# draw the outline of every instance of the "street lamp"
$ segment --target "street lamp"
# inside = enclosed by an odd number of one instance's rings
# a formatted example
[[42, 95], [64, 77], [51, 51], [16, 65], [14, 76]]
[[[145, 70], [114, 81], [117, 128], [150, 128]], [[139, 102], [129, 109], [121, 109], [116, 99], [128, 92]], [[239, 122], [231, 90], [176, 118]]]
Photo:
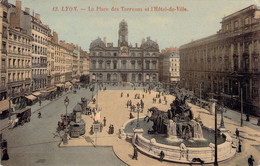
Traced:
[[140, 109], [140, 105], [141, 104], [137, 103], [137, 123], [136, 128], [139, 128], [140, 127], [139, 120], [139, 115]]
[[68, 124], [67, 115], [67, 108], [69, 104], [69, 100], [67, 95], [64, 101], [64, 102], [66, 109], [66, 129]]

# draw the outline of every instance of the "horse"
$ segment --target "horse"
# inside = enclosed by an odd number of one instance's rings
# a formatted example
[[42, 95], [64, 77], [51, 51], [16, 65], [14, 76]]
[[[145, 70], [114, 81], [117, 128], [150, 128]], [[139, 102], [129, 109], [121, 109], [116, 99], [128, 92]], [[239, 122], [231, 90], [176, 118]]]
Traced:
[[13, 128], [18, 125], [19, 119], [17, 118], [15, 119], [11, 119], [8, 121], [9, 127], [10, 125], [12, 129]]

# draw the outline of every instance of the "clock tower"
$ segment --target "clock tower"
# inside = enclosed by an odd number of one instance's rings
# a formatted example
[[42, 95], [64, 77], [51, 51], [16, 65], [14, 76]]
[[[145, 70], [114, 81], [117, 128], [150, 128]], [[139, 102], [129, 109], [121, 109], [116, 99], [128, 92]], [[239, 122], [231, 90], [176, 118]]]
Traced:
[[128, 46], [128, 26], [125, 20], [124, 19], [120, 22], [119, 27], [119, 34], [118, 47], [121, 48], [123, 46]]

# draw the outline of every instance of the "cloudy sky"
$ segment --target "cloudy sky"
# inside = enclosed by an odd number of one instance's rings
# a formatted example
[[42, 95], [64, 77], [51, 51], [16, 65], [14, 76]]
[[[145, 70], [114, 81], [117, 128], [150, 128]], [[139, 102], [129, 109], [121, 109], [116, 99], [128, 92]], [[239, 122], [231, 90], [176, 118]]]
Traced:
[[[88, 51], [90, 43], [98, 37], [106, 37], [108, 42], [112, 42], [117, 46], [119, 23], [123, 18], [128, 22], [128, 41], [134, 45], [137, 42], [139, 46], [143, 37], [150, 36], [153, 40], [157, 39], [160, 49], [173, 46], [178, 47], [192, 40], [194, 40], [214, 34], [220, 29], [221, 25], [220, 23], [223, 17], [253, 4], [260, 6], [260, 0], [22, 0], [22, 8], [28, 7], [31, 9], [31, 13], [39, 13], [43, 23], [48, 25], [59, 34], [59, 40], [65, 40], [66, 42], [78, 44], [84, 49]], [[153, 7], [172, 8], [183, 7], [187, 9], [187, 12], [173, 11], [162, 12], [156, 11], [145, 11], [145, 8], [150, 8]], [[121, 7], [130, 8], [140, 8], [143, 10], [134, 12], [126, 11], [122, 11]], [[88, 11], [89, 6], [95, 10], [99, 7], [109, 9], [109, 11]], [[62, 7], [77, 7], [77, 11], [62, 11]], [[111, 11], [112, 6], [113, 7], [119, 8], [119, 11]], [[15, 0], [9, 0], [9, 2], [15, 4]], [[58, 11], [53, 11], [53, 9], [58, 9]]]

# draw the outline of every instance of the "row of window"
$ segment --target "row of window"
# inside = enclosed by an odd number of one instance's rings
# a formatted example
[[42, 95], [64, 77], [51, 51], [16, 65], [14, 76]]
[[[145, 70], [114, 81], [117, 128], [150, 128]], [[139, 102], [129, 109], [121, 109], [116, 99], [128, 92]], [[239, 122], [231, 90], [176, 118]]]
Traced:
[[19, 35], [15, 34], [14, 34], [11, 32], [9, 32], [9, 40], [12, 40], [27, 44], [28, 45], [30, 45], [31, 40]]
[[[105, 56], [103, 55], [110, 56], [116, 56], [119, 54], [117, 53], [113, 52], [115, 53], [107, 52], [106, 53], [100, 52], [92, 52], [91, 55], [94, 56]], [[130, 53], [129, 55], [132, 57], [141, 57], [142, 55], [142, 53]], [[155, 57], [158, 55], [155, 53], [145, 53], [145, 56], [148, 57]]]
[[42, 29], [42, 28], [35, 25], [32, 25], [32, 29], [33, 29], [47, 36], [47, 30]]
[[27, 79], [25, 78], [30, 78], [31, 74], [31, 72], [29, 71], [25, 71], [23, 72], [18, 72], [8, 73], [8, 82], [21, 81]]
[[47, 55], [47, 48], [35, 45], [32, 45], [32, 53], [35, 54], [43, 55]]
[[32, 69], [32, 75], [35, 76], [47, 74], [47, 70], [45, 69]]
[[21, 59], [9, 58], [8, 61], [8, 67], [14, 67], [18, 68], [29, 67], [31, 66], [31, 60], [25, 59]]
[[25, 47], [20, 47], [9, 45], [9, 51], [8, 49], [9, 53], [19, 54], [24, 55], [30, 55], [30, 49], [26, 48], [28, 47], [23, 48]]
[[47, 38], [44, 38], [40, 36], [36, 36], [38, 35], [32, 33], [33, 41], [38, 43], [41, 44], [46, 45], [47, 47], [48, 43]]

